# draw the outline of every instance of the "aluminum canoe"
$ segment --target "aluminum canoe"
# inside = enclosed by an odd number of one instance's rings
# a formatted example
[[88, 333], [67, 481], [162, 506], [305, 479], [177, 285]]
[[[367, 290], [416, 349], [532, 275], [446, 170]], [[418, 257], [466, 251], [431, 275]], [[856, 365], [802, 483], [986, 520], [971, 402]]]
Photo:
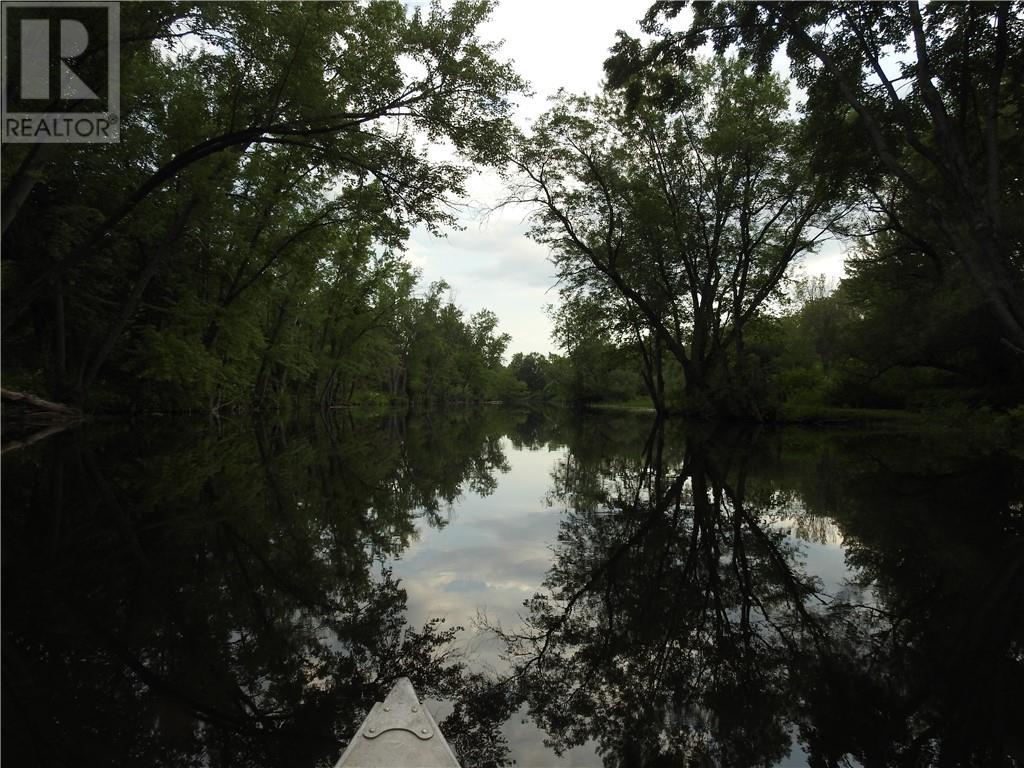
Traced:
[[376, 702], [334, 768], [460, 768], [458, 761], [430, 713], [420, 702], [409, 679], [404, 677], [397, 680], [383, 702]]

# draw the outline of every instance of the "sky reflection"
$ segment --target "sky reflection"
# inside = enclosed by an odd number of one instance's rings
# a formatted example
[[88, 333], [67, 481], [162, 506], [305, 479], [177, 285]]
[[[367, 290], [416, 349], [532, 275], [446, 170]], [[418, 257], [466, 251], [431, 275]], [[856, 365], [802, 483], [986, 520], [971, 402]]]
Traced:
[[[510, 468], [498, 477], [497, 488], [488, 496], [467, 490], [451, 507], [448, 526], [436, 528], [421, 520], [417, 526], [417, 538], [400, 557], [389, 562], [408, 594], [407, 617], [411, 626], [420, 626], [432, 618], [443, 617], [449, 625], [461, 625], [460, 649], [472, 666], [501, 675], [510, 668], [501, 655], [505, 645], [476, 625], [480, 615], [510, 631], [522, 626], [523, 601], [544, 590], [542, 585], [552, 566], [552, 550], [565, 514], [563, 503], [549, 501], [556, 464], [570, 454], [566, 447], [516, 448], [506, 436], [500, 443]], [[805, 574], [818, 578], [822, 599], [849, 598], [853, 573], [846, 561], [841, 531], [831, 519], [808, 516], [799, 499], [793, 501], [796, 516], [779, 520], [773, 527], [786, 531], [797, 551], [796, 560]], [[524, 707], [502, 727], [517, 766], [602, 766], [594, 743], [571, 749], [560, 757], [544, 745], [545, 733], [529, 718]], [[790, 755], [777, 764], [786, 768], [807, 766], [807, 757], [794, 736]], [[440, 720], [450, 711], [450, 704], [432, 701], [432, 710]]]
[[[503, 674], [509, 667], [499, 656], [504, 645], [490, 634], [476, 630], [476, 619], [481, 612], [506, 627], [517, 627], [523, 610], [523, 601], [539, 591], [551, 564], [551, 545], [556, 539], [562, 516], [561, 508], [547, 503], [555, 463], [566, 456], [567, 448], [514, 448], [509, 438], [502, 438], [501, 445], [511, 469], [499, 477], [496, 490], [486, 497], [469, 490], [454, 504], [449, 525], [440, 529], [419, 522], [416, 541], [397, 559], [390, 563], [408, 594], [407, 618], [411, 626], [420, 626], [433, 617], [444, 617], [448, 623], [465, 627], [461, 635], [462, 649], [474, 666]], [[543, 745], [544, 734], [527, 716], [524, 707], [502, 727], [517, 766], [594, 766], [602, 764], [592, 748], [578, 747], [559, 757]], [[431, 702], [434, 715], [443, 718], [451, 708], [440, 702]]]

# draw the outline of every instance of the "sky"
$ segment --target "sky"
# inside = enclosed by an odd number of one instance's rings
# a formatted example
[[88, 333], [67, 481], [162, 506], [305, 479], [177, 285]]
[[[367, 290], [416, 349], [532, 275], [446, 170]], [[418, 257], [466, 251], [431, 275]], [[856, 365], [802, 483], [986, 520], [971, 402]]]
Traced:
[[[461, 231], [448, 231], [446, 237], [435, 237], [422, 227], [414, 230], [408, 246], [408, 258], [422, 273], [424, 285], [443, 278], [452, 288], [454, 301], [468, 314], [488, 307], [498, 315], [501, 330], [512, 335], [506, 357], [517, 352], [558, 352], [551, 338], [552, 324], [544, 308], [557, 302], [554, 271], [545, 247], [527, 239], [523, 208], [491, 211], [502, 198], [505, 190], [495, 171], [481, 171], [471, 179], [460, 217]], [[582, 0], [504, 0], [481, 30], [481, 37], [493, 41], [503, 40], [502, 58], [511, 59], [518, 73], [530, 82], [534, 95], [517, 99], [517, 121], [525, 127], [544, 110], [548, 100], [561, 86], [572, 92], [597, 92], [602, 82], [604, 61], [619, 29], [639, 36], [638, 22], [651, 2], [586, 2]], [[808, 275], [823, 273], [835, 278], [843, 274], [841, 246], [833, 240], [801, 265]]]

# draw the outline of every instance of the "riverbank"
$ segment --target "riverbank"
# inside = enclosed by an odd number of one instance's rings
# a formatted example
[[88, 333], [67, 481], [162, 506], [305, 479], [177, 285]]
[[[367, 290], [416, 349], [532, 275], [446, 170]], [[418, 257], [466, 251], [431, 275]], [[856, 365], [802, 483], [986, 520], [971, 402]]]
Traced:
[[[968, 433], [1008, 443], [1014, 440], [1024, 445], [1024, 406], [1008, 410], [998, 410], [987, 407], [954, 407], [918, 411], [801, 405], [783, 407], [766, 424], [782, 426], [789, 425], [816, 427], [896, 427], [903, 429], [949, 433]], [[585, 409], [596, 412], [657, 413], [647, 400], [637, 398], [630, 401], [588, 404]], [[672, 417], [683, 415], [672, 413]]]

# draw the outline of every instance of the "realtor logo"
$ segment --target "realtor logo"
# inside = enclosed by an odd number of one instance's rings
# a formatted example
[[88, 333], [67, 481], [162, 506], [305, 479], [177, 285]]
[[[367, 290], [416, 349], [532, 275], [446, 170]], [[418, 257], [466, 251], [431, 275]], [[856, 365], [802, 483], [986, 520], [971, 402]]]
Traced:
[[8, 2], [2, 3], [3, 78], [2, 95], [2, 140], [8, 143], [102, 143], [119, 141], [119, 10], [117, 2]]

